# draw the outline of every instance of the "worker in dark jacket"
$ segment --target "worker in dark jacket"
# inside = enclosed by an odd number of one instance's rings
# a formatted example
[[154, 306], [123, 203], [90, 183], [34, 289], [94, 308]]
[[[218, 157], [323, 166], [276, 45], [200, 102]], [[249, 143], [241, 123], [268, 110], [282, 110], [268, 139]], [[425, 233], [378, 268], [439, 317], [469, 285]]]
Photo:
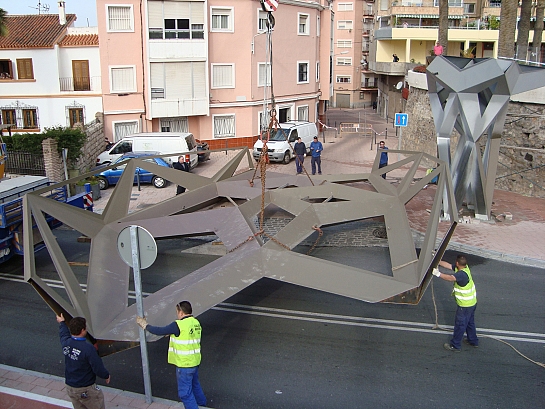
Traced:
[[296, 156], [296, 166], [297, 174], [301, 174], [303, 169], [304, 158], [306, 153], [306, 147], [304, 143], [302, 142], [301, 137], [298, 137], [297, 141], [294, 146], [294, 152]]
[[[185, 160], [185, 155], [184, 157], [183, 155], [178, 157], [178, 162], [173, 163], [173, 168], [179, 170], [187, 172], [191, 171], [190, 170], [189, 162], [188, 164]], [[178, 185], [176, 195], [178, 195], [185, 192], [186, 188], [184, 186]]]
[[59, 327], [60, 340], [65, 358], [65, 380], [67, 393], [70, 398], [75, 409], [105, 409], [104, 396], [102, 391], [96, 384], [96, 376], [105, 379], [108, 385], [110, 381], [110, 375], [105, 367], [94, 346], [86, 342], [87, 331], [85, 318], [81, 317], [72, 318], [69, 322], [67, 327], [62, 312], [61, 315], [56, 317]]

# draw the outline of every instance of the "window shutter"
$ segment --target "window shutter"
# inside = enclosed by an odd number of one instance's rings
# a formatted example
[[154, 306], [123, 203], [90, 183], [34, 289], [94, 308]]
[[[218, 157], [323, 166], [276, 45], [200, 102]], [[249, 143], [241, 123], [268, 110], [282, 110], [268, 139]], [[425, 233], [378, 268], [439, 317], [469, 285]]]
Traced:
[[151, 63], [150, 66], [150, 70], [151, 88], [164, 88], [165, 86], [164, 69], [164, 64], [162, 63]]
[[134, 71], [133, 67], [123, 67], [119, 68], [111, 68], [112, 84], [112, 92], [134, 91]]
[[175, 100], [192, 99], [191, 62], [185, 62], [183, 63], [165, 63], [165, 78], [166, 98]]
[[190, 2], [182, 1], [164, 1], [164, 19], [170, 18], [179, 19], [190, 19]]
[[148, 23], [150, 28], [163, 28], [163, 2], [148, 1], [148, 17], [149, 21]]
[[213, 65], [212, 81], [212, 85], [214, 88], [223, 87], [228, 87], [233, 85], [233, 69], [232, 65]]
[[206, 77], [205, 62], [192, 62], [193, 74], [193, 98], [200, 99], [206, 98], [207, 91], [206, 88]]
[[191, 24], [204, 24], [204, 2], [191, 2]]

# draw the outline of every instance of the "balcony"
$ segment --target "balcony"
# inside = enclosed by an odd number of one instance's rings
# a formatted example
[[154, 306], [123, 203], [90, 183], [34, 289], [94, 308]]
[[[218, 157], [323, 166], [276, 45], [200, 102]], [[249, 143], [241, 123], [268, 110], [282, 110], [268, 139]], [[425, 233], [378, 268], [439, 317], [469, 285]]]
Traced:
[[95, 76], [93, 77], [67, 77], [59, 78], [60, 88], [60, 92], [80, 92], [84, 91], [101, 92], [101, 76]]
[[369, 61], [369, 69], [375, 73], [379, 74], [390, 75], [406, 75], [407, 71], [413, 68], [419, 64], [414, 63], [396, 62], [383, 62]]
[[157, 98], [159, 89], [155, 89], [154, 94], [152, 91], [151, 114], [153, 118], [175, 117], [182, 116], [207, 115], [209, 114], [209, 105], [208, 98], [192, 99], [165, 99]]

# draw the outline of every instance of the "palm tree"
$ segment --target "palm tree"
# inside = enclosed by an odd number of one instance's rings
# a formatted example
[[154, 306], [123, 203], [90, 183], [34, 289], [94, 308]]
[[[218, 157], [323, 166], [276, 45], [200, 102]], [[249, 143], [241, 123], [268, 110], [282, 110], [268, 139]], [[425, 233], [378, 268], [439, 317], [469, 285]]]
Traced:
[[530, 22], [532, 7], [532, 0], [522, 0], [521, 7], [521, 11], [520, 18], [518, 26], [517, 46], [517, 50], [516, 54], [518, 59], [527, 59], [528, 43], [529, 38]]
[[7, 13], [4, 9], [0, 8], [0, 37], [6, 36], [8, 31], [7, 29], [6, 20]]
[[518, 1], [508, 0], [508, 1], [501, 1], [500, 22], [498, 53], [498, 57], [513, 58], [514, 54], [515, 32], [517, 17]]
[[534, 28], [534, 34], [532, 42], [532, 47], [538, 48], [538, 52], [541, 46], [542, 38], [542, 34], [544, 26], [544, 22], [545, 0], [537, 0], [536, 7], [536, 20]]
[[448, 4], [448, 0], [439, 0], [439, 21], [438, 40], [439, 44], [443, 47], [443, 55], [448, 55], [448, 49], [447, 51], [448, 43], [448, 15], [449, 9]]

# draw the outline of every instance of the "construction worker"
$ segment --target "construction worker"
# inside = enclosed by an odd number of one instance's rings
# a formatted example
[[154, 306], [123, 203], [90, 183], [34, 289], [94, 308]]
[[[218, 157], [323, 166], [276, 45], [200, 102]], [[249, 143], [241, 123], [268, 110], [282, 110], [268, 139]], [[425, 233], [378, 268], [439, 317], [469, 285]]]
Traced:
[[182, 301], [176, 305], [177, 320], [164, 327], [157, 327], [148, 325], [145, 318], [137, 316], [136, 321], [139, 326], [153, 334], [158, 335], [170, 335], [170, 339], [168, 353], [168, 363], [175, 365], [178, 388], [178, 395], [183, 404], [186, 409], [198, 409], [198, 406], [206, 406], [207, 401], [200, 384], [198, 375], [198, 371], [201, 360], [200, 346], [201, 336], [201, 326], [198, 320], [192, 316], [192, 305], [187, 301]]
[[[461, 341], [476, 348], [479, 342], [477, 336], [474, 318], [477, 302], [476, 289], [465, 256], [458, 255], [454, 266], [447, 262], [443, 261], [438, 262], [440, 266], [454, 271], [454, 274], [443, 274], [437, 268], [433, 269], [433, 275], [447, 281], [454, 282], [453, 294], [458, 305], [456, 313], [453, 335], [450, 343], [445, 343], [444, 348], [449, 351], [456, 352], [461, 352]], [[465, 332], [468, 338], [463, 338]]]

